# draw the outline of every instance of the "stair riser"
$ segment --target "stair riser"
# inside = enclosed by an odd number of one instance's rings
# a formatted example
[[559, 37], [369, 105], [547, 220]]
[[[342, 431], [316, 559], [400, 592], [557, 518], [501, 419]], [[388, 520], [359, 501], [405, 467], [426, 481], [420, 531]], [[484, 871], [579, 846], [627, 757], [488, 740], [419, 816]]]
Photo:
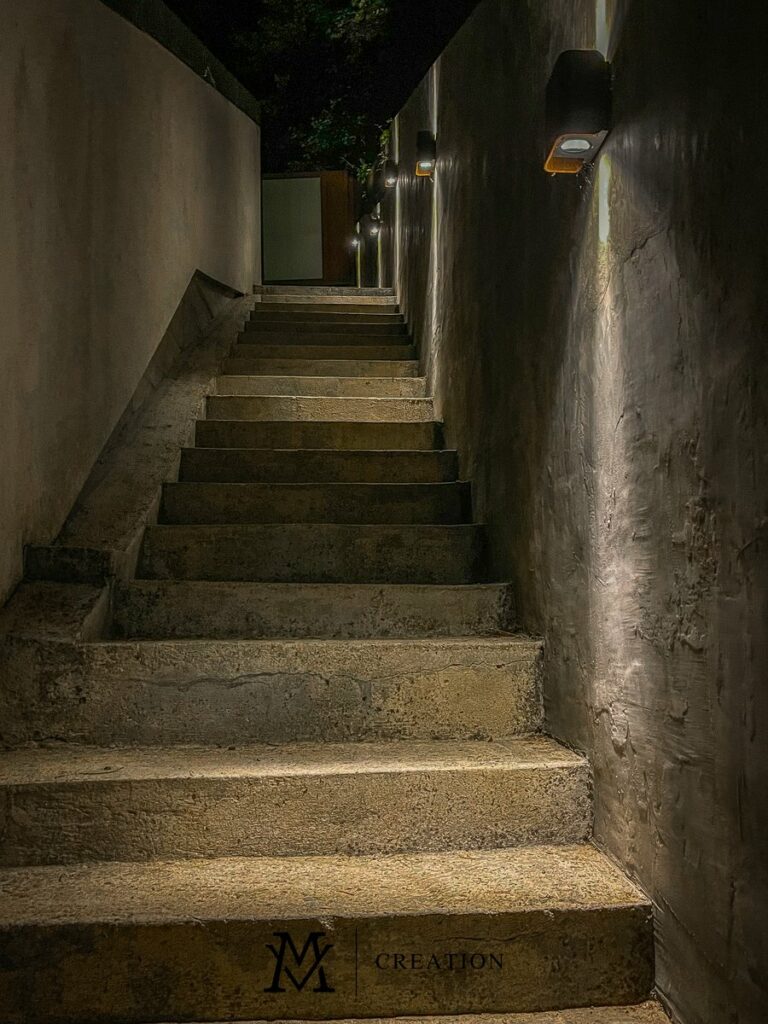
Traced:
[[209, 484], [165, 484], [161, 508], [161, 522], [170, 524], [187, 523], [339, 523], [456, 524], [468, 521], [472, 515], [469, 486], [462, 483], [437, 485], [407, 485], [311, 484], [307, 485]]
[[[267, 376], [346, 377], [376, 378], [383, 380], [418, 378], [420, 371], [417, 361], [379, 360], [339, 360], [259, 359], [250, 357], [242, 358], [225, 359], [222, 369], [223, 374], [252, 376], [261, 375]], [[245, 350], [252, 354], [252, 349]]]
[[354, 314], [384, 318], [402, 315], [398, 304], [391, 299], [381, 299], [374, 303], [369, 302], [363, 304], [352, 301], [331, 301], [319, 302], [290, 300], [285, 297], [272, 297], [263, 302], [256, 302], [252, 315], [257, 316], [262, 312], [268, 314], [273, 311], [286, 314], [293, 312], [297, 312], [311, 316], [317, 315], [321, 316], [337, 314], [345, 315]]
[[[289, 360], [356, 361], [413, 361], [417, 358], [414, 345], [384, 344], [352, 344], [345, 342], [333, 345], [326, 337], [321, 343], [280, 343], [263, 341], [253, 344], [239, 343], [234, 346], [231, 355], [235, 359]], [[224, 372], [232, 372], [225, 368]]]
[[147, 528], [138, 571], [139, 578], [269, 582], [466, 584], [484, 581], [484, 535], [478, 526], [333, 526], [313, 524], [281, 526], [159, 526]]
[[366, 772], [245, 778], [154, 778], [111, 782], [107, 776], [80, 782], [0, 787], [0, 817], [4, 836], [0, 867], [103, 861], [135, 861], [205, 857], [355, 855], [499, 848], [525, 844], [574, 843], [586, 840], [590, 829], [589, 779], [586, 765], [549, 767]]
[[302, 338], [306, 336], [322, 336], [327, 334], [342, 338], [362, 336], [367, 337], [399, 338], [408, 335], [408, 327], [403, 323], [383, 323], [357, 322], [347, 323], [336, 320], [329, 323], [316, 320], [299, 321], [288, 319], [273, 321], [263, 317], [259, 317], [246, 322], [245, 331], [248, 335], [268, 335], [275, 334]]
[[207, 399], [206, 410], [207, 418], [215, 420], [288, 421], [355, 422], [429, 422], [434, 420], [433, 402], [427, 399], [345, 398], [321, 397], [262, 396], [212, 396]]
[[135, 582], [117, 592], [115, 627], [119, 636], [159, 638], [269, 638], [304, 639], [314, 637], [343, 640], [488, 636], [513, 629], [513, 604], [508, 586], [461, 587], [373, 586], [339, 586], [330, 591], [324, 585], [264, 584], [251, 586], [222, 583], [193, 583]]
[[386, 311], [378, 312], [357, 312], [316, 310], [309, 312], [303, 309], [297, 308], [287, 310], [276, 306], [259, 305], [251, 315], [249, 322], [256, 323], [294, 323], [298, 324], [315, 323], [322, 325], [335, 324], [351, 325], [360, 324], [379, 326], [394, 325], [405, 325], [403, 314]]
[[[316, 332], [310, 331], [296, 332], [283, 330], [277, 331], [265, 331], [247, 330], [238, 335], [237, 344], [239, 348], [252, 348], [257, 355], [256, 350], [263, 347], [278, 346], [313, 349], [334, 346], [358, 350], [370, 348], [390, 349], [396, 352], [413, 347], [406, 335], [399, 334], [388, 336], [362, 329], [352, 333], [336, 332]], [[398, 358], [409, 358], [401, 354]]]
[[[0, 1020], [6, 1024], [81, 1024], [85, 1020], [111, 1024], [138, 1024], [156, 1020], [193, 1021], [221, 1019], [283, 1020], [549, 1010], [576, 1005], [627, 1004], [645, 999], [652, 985], [652, 929], [647, 907], [629, 907], [584, 911], [552, 909], [493, 914], [406, 914], [389, 918], [307, 918], [303, 920], [230, 920], [165, 924], [150, 923], [33, 925], [0, 936]], [[317, 947], [310, 945], [301, 966], [288, 954], [297, 984], [315, 967], [301, 991], [277, 968], [283, 933], [289, 935], [300, 953], [314, 934]], [[433, 955], [442, 969], [423, 969]]]
[[404, 450], [426, 451], [442, 448], [442, 431], [439, 424], [426, 422], [398, 423], [379, 422], [351, 423], [340, 421], [325, 423], [295, 421], [291, 422], [223, 421], [204, 420], [196, 423], [196, 445], [205, 448], [239, 448], [298, 450], [305, 449], [320, 450], [379, 451]]
[[219, 396], [314, 396], [356, 398], [426, 399], [426, 381], [422, 378], [390, 378], [291, 376], [222, 376], [217, 380], [216, 391]]
[[[319, 641], [201, 642], [180, 640], [147, 644], [37, 645], [6, 652], [0, 738], [4, 744], [15, 746], [48, 739], [101, 746], [126, 745], [233, 744], [484, 738], [531, 733], [541, 728], [542, 717], [536, 679], [538, 645], [470, 638], [463, 640], [350, 643]], [[117, 613], [135, 627], [145, 625], [172, 636], [194, 626], [183, 619], [183, 606], [171, 603], [120, 606]], [[223, 629], [228, 624], [226, 606], [209, 611]], [[276, 620], [283, 609], [290, 618], [290, 606], [277, 601], [269, 610]], [[199, 602], [191, 605], [194, 616], [205, 612]]]
[[200, 448], [182, 450], [179, 480], [202, 482], [337, 483], [374, 483], [389, 480], [418, 484], [449, 482], [456, 480], [458, 469], [456, 453], [451, 451], [435, 452], [360, 452], [274, 451]]

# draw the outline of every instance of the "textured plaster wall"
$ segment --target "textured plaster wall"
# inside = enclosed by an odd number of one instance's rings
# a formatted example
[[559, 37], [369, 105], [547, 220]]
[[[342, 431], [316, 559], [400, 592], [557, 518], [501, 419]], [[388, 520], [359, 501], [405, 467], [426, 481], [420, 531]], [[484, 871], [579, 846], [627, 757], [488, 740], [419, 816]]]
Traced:
[[156, 42], [97, 0], [26, 0], [5, 6], [0, 46], [0, 309], [2, 313], [0, 397], [0, 601], [21, 575], [23, 543], [47, 543], [58, 531], [103, 446], [128, 405], [196, 270], [235, 291], [246, 292], [260, 279], [260, 163], [258, 126]]
[[[768, 19], [764, 3], [717, 4], [691, 0], [630, 0], [614, 5], [586, 0], [484, 0], [399, 116], [395, 132], [401, 171], [397, 216], [396, 284], [423, 351], [450, 443], [459, 446], [464, 476], [473, 479], [477, 515], [488, 524], [497, 573], [515, 579], [522, 625], [545, 636], [548, 730], [592, 756], [596, 779], [596, 837], [652, 895], [658, 907], [658, 984], [684, 1024], [763, 1024], [768, 1018], [768, 466], [768, 206], [765, 171], [768, 66], [763, 55]], [[595, 45], [596, 39], [615, 61], [616, 126], [598, 164], [587, 177], [553, 179], [543, 174], [542, 102], [550, 66], [563, 48]], [[416, 130], [432, 126], [437, 130], [439, 165], [434, 184], [412, 178]]]

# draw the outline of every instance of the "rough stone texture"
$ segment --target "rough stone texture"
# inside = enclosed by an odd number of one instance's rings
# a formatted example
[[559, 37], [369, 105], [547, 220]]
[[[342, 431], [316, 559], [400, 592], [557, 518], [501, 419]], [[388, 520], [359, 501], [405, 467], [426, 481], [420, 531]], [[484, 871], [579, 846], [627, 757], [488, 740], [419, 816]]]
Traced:
[[386, 378], [419, 377], [419, 361], [409, 360], [357, 360], [353, 362], [345, 360], [293, 359], [270, 359], [256, 358], [248, 348], [246, 354], [224, 360], [223, 374], [303, 375], [307, 376], [374, 377]]
[[288, 421], [276, 422], [199, 420], [196, 425], [195, 438], [197, 446], [212, 448], [269, 448], [285, 450], [314, 449], [371, 450], [427, 450], [442, 447], [442, 425], [434, 422], [350, 422]]
[[512, 630], [515, 616], [509, 586], [502, 584], [458, 586], [405, 584], [386, 585], [374, 584], [241, 583], [176, 581], [134, 581], [116, 589], [113, 625], [116, 635], [130, 637], [268, 637], [379, 638], [492, 635]]
[[310, 396], [225, 396], [217, 395], [207, 398], [206, 417], [216, 420], [288, 421], [293, 420], [329, 422], [339, 421], [398, 422], [429, 422], [434, 420], [432, 401], [426, 398], [344, 397]]
[[266, 483], [172, 483], [164, 486], [159, 520], [164, 523], [302, 523], [375, 524], [379, 523], [424, 524], [457, 524], [471, 520], [470, 486], [464, 482], [431, 484], [333, 483], [284, 484]]
[[390, 312], [387, 308], [377, 312], [375, 307], [364, 312], [329, 312], [321, 307], [308, 311], [300, 307], [266, 306], [262, 303], [258, 303], [248, 321], [258, 324], [290, 322], [295, 325], [310, 323], [318, 325], [343, 324], [348, 325], [358, 324], [379, 325], [395, 324], [405, 325], [403, 314]]
[[362, 302], [366, 305], [397, 305], [393, 287], [377, 288], [361, 288], [341, 286], [263, 285], [256, 290], [264, 302], [271, 303], [282, 301], [299, 303], [305, 301], [311, 304], [321, 305], [325, 303], [332, 304], [358, 303]]
[[3, 311], [3, 371], [0, 375], [0, 431], [6, 440], [0, 451], [0, 601], [21, 577], [23, 543], [47, 544], [60, 529], [97, 458], [131, 400], [194, 274], [198, 271], [238, 292], [248, 292], [259, 278], [259, 129], [250, 119], [162, 47], [97, 0], [30, 0], [5, 6], [0, 70], [1, 146], [0, 192], [8, 198], [0, 212], [0, 307]]
[[335, 641], [331, 640], [173, 641], [80, 644], [17, 638], [0, 646], [3, 680], [0, 739], [7, 746], [59, 740], [95, 745], [222, 744], [361, 741], [398, 738], [427, 739], [495, 738], [538, 731], [542, 721], [537, 674], [540, 646], [535, 642], [514, 637], [464, 639]]
[[219, 395], [289, 395], [340, 397], [421, 398], [426, 398], [426, 382], [424, 378], [413, 378], [391, 379], [371, 377], [332, 377], [270, 376], [227, 375], [218, 377], [216, 388]]
[[109, 619], [109, 595], [106, 589], [85, 585], [39, 582], [21, 584], [9, 602], [0, 611], [0, 645], [11, 644], [17, 640], [29, 640], [36, 642], [62, 641], [68, 643], [94, 640], [104, 635]]
[[162, 525], [147, 527], [137, 570], [139, 578], [269, 582], [469, 584], [486, 581], [483, 528], [474, 524], [448, 525], [346, 525], [315, 523], [311, 524]]
[[[493, 1014], [453, 1016], [385, 1019], [391, 1024], [668, 1024], [669, 1019], [659, 1005], [653, 1001], [634, 1006], [582, 1008], [529, 1014]], [[338, 1024], [364, 1024], [360, 1019], [339, 1021]], [[385, 1024], [384, 1018], [371, 1018], [368, 1024]], [[265, 1024], [252, 1021], [245, 1024]], [[275, 1024], [290, 1024], [286, 1020]]]
[[297, 312], [310, 316], [343, 314], [377, 315], [385, 317], [401, 316], [398, 304], [391, 299], [369, 299], [362, 301], [331, 300], [314, 302], [310, 297], [305, 297], [304, 301], [294, 300], [287, 296], [262, 299], [257, 294], [257, 306], [253, 314], [257, 315], [263, 312], [266, 316], [275, 311], [279, 313]]
[[232, 359], [253, 359], [274, 360], [294, 359], [298, 360], [351, 361], [355, 360], [374, 361], [390, 360], [399, 362], [415, 360], [416, 351], [413, 345], [388, 343], [331, 343], [328, 337], [315, 343], [284, 341], [251, 341], [252, 335], [240, 334], [239, 343], [233, 350]]
[[[764, 45], [768, 30], [768, 7], [753, 0], [733, 7], [694, 0], [618, 0], [614, 3], [484, 0], [406, 106], [396, 132], [401, 167], [410, 165], [416, 130], [431, 125], [437, 130], [439, 161], [434, 186], [400, 177], [400, 298], [425, 358], [438, 409], [473, 487], [478, 517], [487, 522], [495, 571], [513, 575], [524, 626], [545, 636], [548, 729], [589, 754], [596, 771], [596, 837], [648, 888], [658, 905], [659, 986], [685, 1024], [759, 1024], [768, 1019], [767, 846], [768, 736], [768, 545], [768, 429], [765, 345], [768, 217], [762, 160], [768, 87]], [[597, 166], [581, 178], [549, 178], [541, 169], [545, 143], [541, 133], [544, 88], [554, 59], [564, 48], [593, 46], [597, 37], [615, 63], [615, 126]]]
[[[534, 1011], [580, 1005], [637, 1002], [647, 997], [652, 981], [650, 906], [607, 860], [586, 845], [383, 857], [244, 859], [13, 869], [0, 873], [4, 898], [0, 915], [0, 1020], [7, 1024], [25, 1024], [32, 1017], [41, 1024], [80, 1024], [83, 1019], [119, 1024], [162, 1019], [323, 1018], [409, 1014]], [[319, 978], [299, 991], [281, 974], [283, 992], [271, 992], [277, 960], [269, 945], [278, 948], [283, 930], [302, 946], [313, 931], [323, 954], [327, 992], [317, 992]], [[390, 969], [396, 951], [423, 965], [433, 953], [447, 965], [447, 953], [481, 954], [483, 967], [447, 970]], [[299, 980], [315, 961], [309, 955]]]
[[114, 750], [68, 747], [0, 754], [0, 864], [7, 866], [188, 857], [346, 855], [500, 848], [524, 844], [577, 843], [588, 839], [591, 823], [589, 772], [585, 761], [547, 738], [535, 737], [488, 743], [455, 741], [333, 744], [215, 749], [208, 747], [142, 748]]
[[[307, 343], [314, 336], [321, 338], [325, 344], [325, 335], [331, 335], [348, 345], [359, 338], [393, 337], [398, 338], [408, 334], [408, 328], [404, 322], [386, 323], [375, 322], [377, 318], [368, 318], [368, 323], [357, 321], [348, 324], [337, 320], [330, 323], [315, 320], [297, 321], [289, 316], [283, 320], [271, 321], [261, 316], [249, 320], [245, 326], [245, 334], [266, 335], [270, 337], [276, 334], [281, 336], [302, 339], [302, 343]], [[251, 343], [256, 339], [250, 338]]]
[[364, 451], [221, 449], [183, 449], [179, 474], [180, 481], [197, 481], [293, 483], [308, 482], [358, 482], [373, 483], [385, 480], [407, 480], [414, 483], [448, 482], [458, 479], [457, 453], [450, 451]]

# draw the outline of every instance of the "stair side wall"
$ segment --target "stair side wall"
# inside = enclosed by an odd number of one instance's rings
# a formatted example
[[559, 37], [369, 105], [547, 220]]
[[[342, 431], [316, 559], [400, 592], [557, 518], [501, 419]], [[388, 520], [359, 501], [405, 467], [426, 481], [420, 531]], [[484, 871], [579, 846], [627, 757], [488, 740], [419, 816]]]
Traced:
[[258, 125], [162, 46], [98, 0], [30, 0], [7, 11], [3, 17], [0, 71], [0, 190], [5, 198], [0, 215], [0, 307], [3, 311], [3, 371], [0, 375], [0, 477], [0, 601], [21, 577], [23, 544], [50, 542], [58, 532], [106, 442], [157, 363], [152, 360], [193, 279], [204, 275], [233, 294], [250, 292], [260, 280], [260, 131]]

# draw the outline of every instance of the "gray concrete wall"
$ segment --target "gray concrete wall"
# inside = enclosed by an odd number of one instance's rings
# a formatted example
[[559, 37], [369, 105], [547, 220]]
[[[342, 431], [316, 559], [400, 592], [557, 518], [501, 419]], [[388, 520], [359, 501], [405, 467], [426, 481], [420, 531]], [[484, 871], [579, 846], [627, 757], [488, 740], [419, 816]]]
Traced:
[[0, 46], [0, 304], [2, 319], [0, 400], [0, 601], [21, 576], [23, 543], [46, 543], [56, 535], [103, 447], [133, 397], [196, 271], [236, 292], [247, 292], [260, 280], [260, 147], [258, 126], [163, 47], [98, 0], [26, 0], [5, 10]]
[[[473, 478], [478, 517], [488, 523], [498, 575], [514, 578], [523, 625], [544, 635], [547, 652], [546, 694], [549, 731], [592, 756], [596, 779], [596, 837], [653, 896], [658, 908], [658, 979], [661, 990], [684, 1024], [761, 1024], [768, 1019], [768, 814], [768, 472], [766, 333], [768, 325], [768, 209], [764, 169], [768, 72], [763, 53], [768, 17], [763, 3], [713, 4], [692, 0], [628, 0], [607, 10], [602, 0], [484, 0], [397, 119], [400, 167], [412, 165], [416, 130], [437, 129], [439, 162], [435, 185], [409, 177], [399, 191], [398, 290], [420, 341], [450, 443], [460, 449], [464, 476]], [[616, 125], [598, 165], [584, 178], [551, 178], [543, 173], [543, 95], [550, 68], [561, 49], [597, 43], [616, 61]]]

